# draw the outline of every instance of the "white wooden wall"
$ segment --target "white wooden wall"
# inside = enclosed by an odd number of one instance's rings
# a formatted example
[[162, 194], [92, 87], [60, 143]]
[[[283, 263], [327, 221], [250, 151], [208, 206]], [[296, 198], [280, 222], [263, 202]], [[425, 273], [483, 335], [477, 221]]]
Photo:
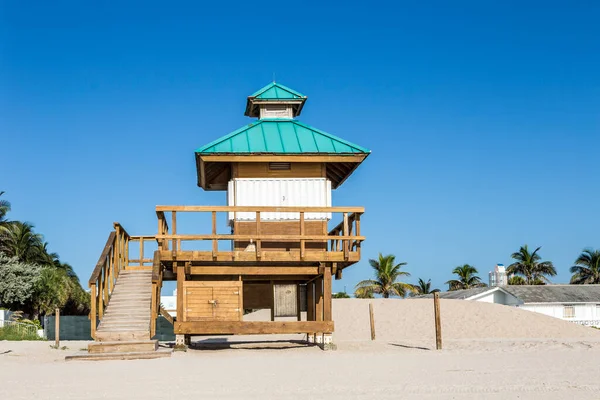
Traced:
[[[287, 178], [283, 179], [267, 178], [239, 178], [228, 182], [228, 205], [247, 206], [264, 206], [289, 207], [293, 206], [308, 207], [331, 207], [331, 182], [324, 178]], [[299, 220], [299, 213], [273, 213], [261, 213], [261, 220], [271, 221]], [[331, 213], [305, 213], [305, 220], [331, 220]], [[235, 215], [237, 221], [254, 221], [256, 217], [255, 213], [248, 213], [240, 212]], [[233, 220], [234, 216], [231, 212], [228, 220]]]

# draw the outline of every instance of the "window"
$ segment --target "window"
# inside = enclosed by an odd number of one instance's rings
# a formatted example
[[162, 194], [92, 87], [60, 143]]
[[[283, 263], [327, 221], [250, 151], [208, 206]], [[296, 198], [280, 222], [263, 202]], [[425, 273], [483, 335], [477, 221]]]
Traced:
[[261, 107], [261, 118], [292, 118], [291, 106], [278, 104], [268, 104]]
[[574, 306], [564, 306], [563, 311], [563, 318], [574, 318], [575, 316], [575, 311]]

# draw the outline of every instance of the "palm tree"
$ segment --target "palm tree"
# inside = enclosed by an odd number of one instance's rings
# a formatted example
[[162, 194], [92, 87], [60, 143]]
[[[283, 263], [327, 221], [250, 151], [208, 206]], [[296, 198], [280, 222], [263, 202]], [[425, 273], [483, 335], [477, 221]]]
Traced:
[[402, 276], [411, 276], [407, 271], [401, 271], [401, 267], [408, 263], [402, 262], [395, 265], [395, 256], [391, 255], [383, 256], [380, 252], [378, 260], [370, 259], [369, 263], [375, 272], [375, 280], [363, 280], [356, 285], [356, 297], [362, 297], [368, 294], [379, 294], [386, 299], [392, 296], [404, 297], [408, 293], [414, 291], [414, 286], [403, 282], [398, 282], [397, 279]]
[[431, 279], [429, 279], [426, 283], [423, 279], [419, 278], [418, 283], [418, 284], [414, 286], [415, 291], [414, 294], [417, 295], [422, 295], [435, 293], [441, 291], [438, 289], [431, 289]]
[[465, 264], [461, 266], [457, 266], [452, 272], [453, 274], [457, 275], [459, 279], [450, 280], [445, 283], [449, 285], [449, 290], [452, 291], [462, 289], [467, 289], [477, 287], [483, 287], [487, 285], [481, 281], [480, 277], [476, 275], [479, 271], [476, 268], [468, 264]]
[[552, 276], [556, 276], [556, 271], [551, 261], [541, 261], [541, 256], [537, 253], [541, 248], [541, 246], [535, 249], [532, 253], [528, 251], [528, 246], [525, 245], [520, 247], [519, 251], [512, 254], [512, 258], [517, 261], [507, 267], [507, 274], [514, 274], [523, 276], [527, 285], [538, 285], [547, 283], [549, 281], [546, 275]]
[[372, 289], [368, 287], [364, 287], [366, 288], [358, 288], [356, 289], [354, 294], [356, 298], [369, 299], [373, 299], [374, 297], [374, 293]]
[[575, 265], [570, 268], [570, 272], [573, 274], [570, 283], [573, 284], [600, 284], [600, 250], [593, 250], [587, 247], [575, 261]]
[[0, 227], [0, 252], [4, 253], [9, 257], [16, 257], [18, 261], [30, 263], [35, 263], [44, 264], [47, 259], [44, 249], [42, 236], [33, 231], [33, 225], [25, 222], [14, 221]]
[[341, 299], [350, 298], [350, 294], [349, 296], [346, 292], [337, 292], [332, 295], [332, 298], [339, 299]]
[[508, 285], [525, 285], [526, 283], [525, 279], [521, 276], [511, 276], [508, 280]]
[[[11, 203], [5, 200], [0, 200], [0, 225], [2, 225], [6, 223], [6, 222], [5, 218], [7, 214], [11, 209]], [[0, 196], [1, 196], [5, 193], [4, 191], [0, 191]]]

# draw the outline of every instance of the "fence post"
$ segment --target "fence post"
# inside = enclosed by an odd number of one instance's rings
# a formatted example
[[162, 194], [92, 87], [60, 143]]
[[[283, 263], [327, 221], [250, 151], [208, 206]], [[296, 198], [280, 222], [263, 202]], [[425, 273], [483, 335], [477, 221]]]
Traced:
[[435, 322], [436, 344], [436, 349], [441, 351], [442, 347], [441, 323], [440, 317], [439, 293], [437, 292], [435, 293], [434, 294], [434, 314]]
[[371, 303], [369, 303], [369, 310], [370, 320], [371, 336], [371, 340], [375, 340], [375, 326], [374, 317], [373, 304]]
[[55, 348], [58, 349], [60, 344], [60, 309], [56, 307], [55, 312]]

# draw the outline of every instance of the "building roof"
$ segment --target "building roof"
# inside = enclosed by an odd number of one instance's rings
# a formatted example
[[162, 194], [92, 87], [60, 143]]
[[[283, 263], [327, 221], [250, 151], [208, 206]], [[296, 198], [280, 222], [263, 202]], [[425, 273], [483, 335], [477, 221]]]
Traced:
[[525, 303], [600, 303], [600, 285], [511, 285], [501, 287], [516, 297], [520, 299]]
[[[596, 303], [600, 304], [600, 285], [509, 285], [500, 287], [486, 287], [444, 292], [439, 293], [439, 297], [445, 299], [469, 299], [489, 291], [501, 290], [508, 293], [517, 298], [524, 303]], [[432, 297], [432, 295], [418, 296], [421, 297]]]
[[278, 83], [273, 82], [260, 89], [251, 95], [250, 98], [254, 98], [264, 100], [273, 100], [296, 99], [306, 99], [306, 96], [296, 91]]
[[[474, 296], [481, 294], [496, 288], [484, 287], [478, 287], [476, 288], [465, 289], [443, 292], [439, 292], [439, 297], [443, 299], [467, 299]], [[432, 293], [427, 295], [417, 296], [415, 297], [422, 298], [431, 298], [433, 297]]]
[[296, 120], [263, 119], [243, 127], [204, 146], [197, 149], [195, 153], [228, 154], [245, 154], [249, 153], [260, 154], [369, 154], [369, 150], [325, 132], [302, 123]]

